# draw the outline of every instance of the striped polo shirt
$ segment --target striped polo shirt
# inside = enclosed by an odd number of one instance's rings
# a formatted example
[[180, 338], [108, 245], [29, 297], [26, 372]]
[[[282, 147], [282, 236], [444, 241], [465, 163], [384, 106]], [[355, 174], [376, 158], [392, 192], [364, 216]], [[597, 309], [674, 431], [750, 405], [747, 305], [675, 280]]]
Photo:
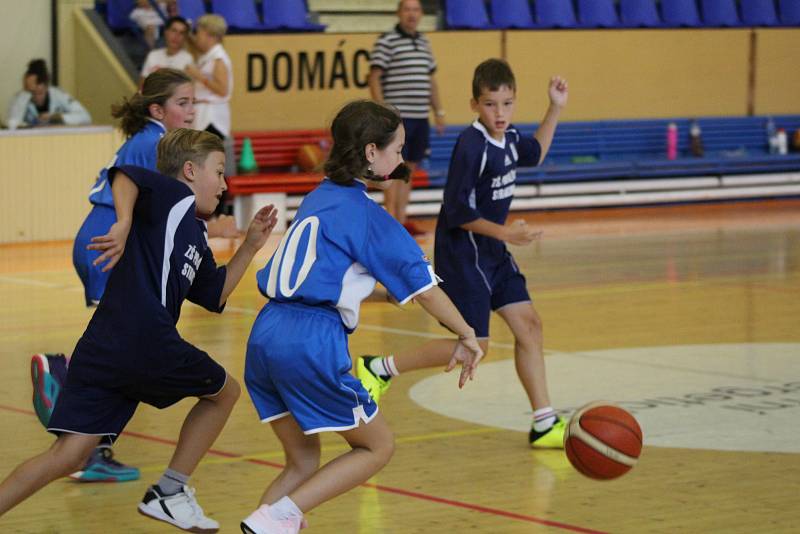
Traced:
[[384, 34], [377, 40], [371, 55], [371, 67], [382, 69], [381, 83], [385, 102], [396, 107], [403, 119], [427, 119], [431, 101], [431, 89], [430, 76], [436, 69], [436, 63], [433, 57], [430, 44], [427, 38], [419, 32], [413, 36], [404, 32], [398, 24], [393, 30]]

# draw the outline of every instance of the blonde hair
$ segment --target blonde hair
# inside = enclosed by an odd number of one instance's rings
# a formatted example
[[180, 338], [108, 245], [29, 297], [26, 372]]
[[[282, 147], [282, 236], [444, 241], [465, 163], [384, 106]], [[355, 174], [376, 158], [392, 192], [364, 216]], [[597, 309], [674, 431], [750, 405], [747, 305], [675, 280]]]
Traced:
[[214, 14], [207, 14], [200, 17], [197, 22], [197, 27], [202, 28], [212, 35], [220, 39], [221, 40], [226, 33], [228, 28], [225, 20], [222, 16]]
[[177, 177], [181, 174], [183, 166], [186, 161], [191, 161], [199, 165], [204, 165], [209, 154], [213, 152], [224, 152], [224, 147], [222, 141], [219, 137], [208, 132], [182, 128], [167, 133], [160, 141], [157, 148], [157, 170], [166, 176]]

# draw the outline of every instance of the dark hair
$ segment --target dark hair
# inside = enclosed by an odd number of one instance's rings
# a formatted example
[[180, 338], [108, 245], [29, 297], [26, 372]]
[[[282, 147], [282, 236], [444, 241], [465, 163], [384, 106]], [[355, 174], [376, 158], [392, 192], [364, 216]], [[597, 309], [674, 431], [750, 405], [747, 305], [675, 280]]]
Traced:
[[46, 63], [44, 59], [33, 59], [28, 64], [27, 70], [25, 73], [25, 77], [32, 75], [36, 77], [37, 84], [50, 84], [50, 77], [48, 72]]
[[208, 132], [183, 128], [179, 128], [164, 135], [159, 142], [157, 148], [157, 168], [159, 172], [167, 176], [178, 177], [186, 161], [191, 161], [199, 165], [204, 165], [208, 155], [212, 152], [224, 152], [223, 141], [217, 136]]
[[152, 73], [145, 78], [141, 91], [130, 98], [126, 98], [119, 104], [112, 105], [112, 117], [121, 119], [120, 128], [127, 137], [132, 136], [140, 131], [146, 124], [150, 116], [149, 106], [154, 103], [163, 106], [174, 93], [178, 86], [188, 83], [192, 83], [192, 79], [188, 75], [181, 71], [169, 68], [162, 68]]
[[488, 59], [479, 64], [474, 71], [472, 86], [472, 92], [474, 100], [478, 100], [483, 90], [495, 91], [499, 90], [502, 86], [507, 86], [514, 91], [516, 91], [516, 84], [514, 75], [509, 65], [505, 60], [499, 59]]
[[[395, 110], [368, 100], [361, 100], [346, 104], [337, 114], [332, 123], [331, 128], [333, 143], [328, 159], [323, 167], [328, 178], [335, 183], [342, 185], [351, 185], [356, 178], [376, 179], [381, 180], [385, 177], [377, 177], [368, 170], [369, 164], [365, 152], [365, 146], [373, 142], [378, 149], [384, 149], [393, 139], [398, 128], [403, 122]], [[391, 174], [391, 178], [406, 179], [409, 173], [407, 166], [401, 165]]]
[[182, 24], [186, 27], [187, 31], [191, 29], [191, 26], [188, 21], [184, 18], [180, 16], [174, 16], [167, 19], [164, 24], [164, 30], [169, 29], [173, 24], [178, 23]]

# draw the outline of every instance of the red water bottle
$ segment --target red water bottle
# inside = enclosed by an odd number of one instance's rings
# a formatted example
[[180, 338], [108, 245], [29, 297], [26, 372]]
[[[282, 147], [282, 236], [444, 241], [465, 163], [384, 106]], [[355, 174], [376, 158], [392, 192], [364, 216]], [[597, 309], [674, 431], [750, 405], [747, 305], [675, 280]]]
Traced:
[[667, 159], [672, 160], [677, 159], [678, 145], [678, 133], [677, 126], [674, 122], [668, 123], [666, 140], [667, 148]]

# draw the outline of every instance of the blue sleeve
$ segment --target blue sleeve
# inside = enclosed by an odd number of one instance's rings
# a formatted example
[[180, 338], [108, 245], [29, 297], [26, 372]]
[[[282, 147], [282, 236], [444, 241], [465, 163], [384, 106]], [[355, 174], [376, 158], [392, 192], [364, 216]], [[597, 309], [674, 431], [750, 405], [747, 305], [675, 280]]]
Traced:
[[443, 209], [445, 213], [448, 228], [452, 229], [481, 218], [481, 214], [476, 210], [475, 190], [481, 171], [481, 166], [484, 155], [484, 146], [470, 146], [465, 136], [461, 136], [456, 144], [451, 159], [443, 197]]
[[525, 167], [536, 166], [540, 163], [541, 153], [541, 146], [537, 139], [531, 136], [525, 136], [517, 132], [517, 142], [516, 142], [519, 158], [517, 164], [519, 166]]
[[227, 273], [225, 266], [217, 267], [211, 248], [207, 248], [204, 254], [197, 273], [187, 295], [188, 300], [212, 312], [221, 313], [225, 306], [224, 302], [221, 306], [219, 301], [224, 285]]
[[416, 242], [405, 229], [381, 207], [371, 201], [367, 207], [366, 228], [364, 243], [355, 253], [355, 259], [365, 267], [402, 305], [419, 293], [437, 285], [437, 279], [427, 258]]
[[155, 171], [156, 169], [156, 162], [158, 138], [154, 138], [142, 130], [127, 141], [119, 151], [115, 165], [119, 166], [130, 165], [141, 167]]

